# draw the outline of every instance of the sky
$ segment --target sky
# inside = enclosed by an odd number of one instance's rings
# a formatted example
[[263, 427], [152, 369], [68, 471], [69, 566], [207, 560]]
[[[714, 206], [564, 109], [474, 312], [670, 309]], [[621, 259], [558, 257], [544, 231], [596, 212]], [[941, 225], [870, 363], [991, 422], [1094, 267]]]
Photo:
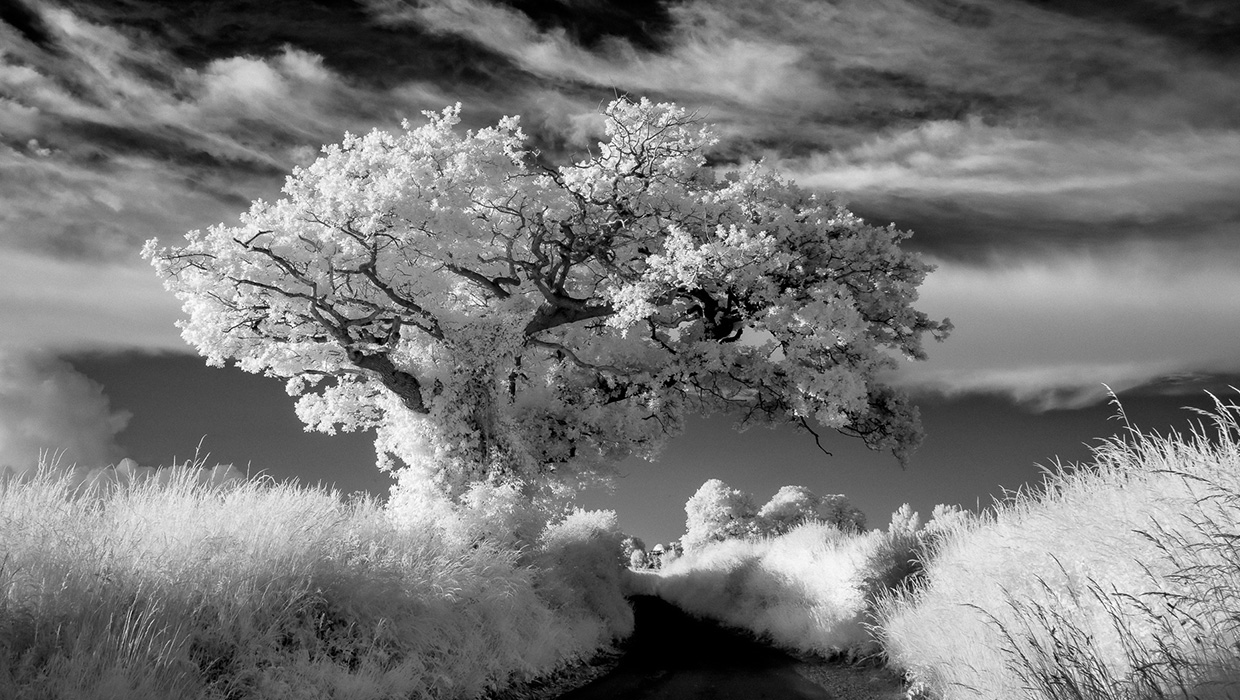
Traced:
[[182, 0], [176, 4], [129, 0], [0, 0], [0, 464], [24, 468], [44, 449], [64, 450], [64, 459], [93, 467], [128, 457], [151, 466], [200, 454], [275, 476], [381, 493], [387, 488], [367, 436], [304, 434], [279, 381], [205, 366], [178, 336], [179, 304], [137, 254], [147, 238], [175, 242], [184, 232], [235, 220], [254, 198], [275, 199], [290, 168], [312, 162], [320, 145], [460, 102], [469, 128], [515, 113], [546, 154], [566, 159], [581, 155], [599, 138], [599, 108], [619, 94], [676, 102], [714, 124], [721, 139], [711, 159], [723, 166], [760, 159], [807, 188], [841, 198], [869, 221], [914, 231], [908, 245], [938, 267], [923, 284], [918, 309], [955, 323], [953, 335], [893, 378], [920, 404], [928, 439], [907, 468], [846, 438], [831, 438], [824, 456], [806, 435], [787, 429], [735, 433], [727, 416], [695, 421], [656, 463], [626, 462], [613, 494], [586, 493], [583, 504], [617, 509], [624, 528], [650, 541], [670, 540], [683, 530], [683, 503], [707, 478], [719, 478], [764, 500], [786, 483], [850, 496], [878, 526], [904, 501], [927, 514], [936, 502], [975, 505], [1040, 478], [1038, 465], [1089, 458], [1088, 444], [1119, 429], [1108, 386], [1140, 427], [1186, 426], [1184, 406], [1209, 406], [1208, 389], [1225, 398], [1240, 384], [1240, 10], [1234, 0], [645, 0], [614, 4], [598, 0]]

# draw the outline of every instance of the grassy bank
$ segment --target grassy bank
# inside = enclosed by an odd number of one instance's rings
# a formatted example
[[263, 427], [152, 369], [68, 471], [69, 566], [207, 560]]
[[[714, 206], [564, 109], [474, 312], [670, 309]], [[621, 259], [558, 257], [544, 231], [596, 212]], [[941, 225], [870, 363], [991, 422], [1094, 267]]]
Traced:
[[887, 601], [878, 619], [890, 663], [905, 671], [918, 692], [933, 698], [1141, 699], [1164, 698], [1234, 698], [1240, 696], [1240, 519], [1240, 408], [1223, 404], [1189, 435], [1148, 436], [1133, 430], [1100, 445], [1091, 464], [1053, 471], [1040, 492], [1018, 495], [979, 518], [964, 521], [930, 551], [923, 583]]
[[522, 549], [499, 538], [474, 535], [479, 514], [394, 514], [369, 499], [346, 501], [324, 489], [240, 480], [218, 485], [199, 479], [199, 470], [184, 466], [162, 477], [84, 489], [67, 473], [46, 470], [29, 481], [8, 480], [0, 490], [0, 697], [121, 699], [206, 698], [469, 698], [554, 671], [629, 633], [633, 619], [619, 592], [619, 538], [613, 513], [576, 513], [554, 523]]

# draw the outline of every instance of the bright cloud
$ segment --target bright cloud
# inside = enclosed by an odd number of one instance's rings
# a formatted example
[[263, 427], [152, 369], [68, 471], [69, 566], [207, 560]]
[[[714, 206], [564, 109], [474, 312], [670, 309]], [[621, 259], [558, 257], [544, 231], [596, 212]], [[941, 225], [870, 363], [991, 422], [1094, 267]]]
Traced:
[[1186, 130], [1103, 138], [988, 125], [976, 121], [934, 121], [870, 140], [856, 147], [784, 165], [803, 186], [870, 198], [893, 195], [924, 201], [947, 200], [989, 213], [1009, 212], [1060, 221], [1153, 220], [1221, 203], [1240, 211], [1231, 194], [1240, 190], [1240, 132], [1219, 130], [1207, 132]]
[[1042, 409], [1082, 406], [1105, 398], [1104, 382], [1117, 392], [1173, 375], [1193, 371], [1240, 373], [1240, 359], [1235, 352], [1235, 339], [1240, 336], [1240, 316], [1235, 313], [1235, 299], [1240, 298], [1240, 276], [1235, 273], [1234, 260], [1213, 260], [1179, 254], [1170, 249], [1136, 249], [1112, 255], [1052, 258], [986, 267], [944, 262], [924, 283], [920, 308], [935, 317], [950, 316], [957, 329], [943, 345], [930, 346], [930, 360], [901, 369], [901, 381], [909, 386], [952, 394], [977, 391], [1003, 393]]
[[113, 437], [125, 427], [129, 419], [128, 412], [112, 410], [101, 386], [77, 372], [66, 363], [35, 354], [5, 350], [0, 356], [0, 471], [7, 467], [20, 472], [37, 466], [41, 453], [59, 457], [62, 465], [77, 464], [87, 467], [96, 467], [114, 463], [121, 455]]
[[174, 326], [181, 313], [176, 299], [165, 291], [148, 267], [138, 260], [128, 264], [110, 264], [91, 259], [61, 260], [23, 251], [4, 251], [0, 258], [0, 324], [6, 344], [24, 351], [45, 350], [63, 352], [102, 349], [116, 350], [143, 349], [187, 351]]

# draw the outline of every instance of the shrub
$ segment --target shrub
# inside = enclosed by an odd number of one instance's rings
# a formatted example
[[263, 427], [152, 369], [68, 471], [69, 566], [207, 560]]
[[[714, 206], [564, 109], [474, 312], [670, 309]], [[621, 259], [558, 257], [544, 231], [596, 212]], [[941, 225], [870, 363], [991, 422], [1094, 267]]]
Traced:
[[862, 534], [846, 533], [827, 523], [807, 523], [777, 537], [715, 542], [692, 551], [665, 566], [654, 592], [686, 611], [748, 630], [782, 647], [823, 656], [848, 655], [854, 657], [874, 651], [874, 639], [865, 624], [879, 592], [899, 584], [916, 539], [875, 531]]
[[403, 469], [396, 472], [397, 482], [388, 501], [388, 511], [394, 519], [408, 527], [437, 526], [456, 544], [467, 547], [484, 540], [503, 549], [522, 551], [533, 547], [556, 507], [556, 503], [534, 501], [526, 492], [524, 484], [513, 481], [493, 483], [485, 482], [470, 482], [456, 503], [428, 482], [416, 469]]
[[803, 523], [814, 521], [831, 524], [844, 531], [860, 533], [865, 530], [865, 516], [842, 495], [829, 495], [820, 497], [806, 487], [789, 485], [781, 487], [757, 513], [757, 529], [765, 535], [780, 535]]
[[647, 569], [649, 561], [647, 553], [641, 549], [635, 549], [630, 553], [629, 560], [629, 567], [633, 569]]
[[686, 533], [682, 539], [685, 549], [696, 549], [710, 542], [756, 535], [758, 531], [756, 520], [757, 509], [751, 496], [739, 490], [730, 488], [719, 479], [709, 479], [686, 503]]
[[536, 592], [560, 618], [568, 619], [577, 637], [579, 656], [589, 655], [601, 647], [632, 634], [634, 623], [633, 613], [623, 594], [621, 574], [623, 567], [618, 564], [623, 536], [619, 529], [614, 511], [587, 511], [578, 508], [547, 528], [540, 538], [538, 550], [534, 558]]
[[621, 565], [636, 566], [632, 564], [634, 551], [638, 550], [642, 551], [643, 561], [646, 547], [644, 542], [639, 538], [631, 536], [625, 536], [621, 542]]

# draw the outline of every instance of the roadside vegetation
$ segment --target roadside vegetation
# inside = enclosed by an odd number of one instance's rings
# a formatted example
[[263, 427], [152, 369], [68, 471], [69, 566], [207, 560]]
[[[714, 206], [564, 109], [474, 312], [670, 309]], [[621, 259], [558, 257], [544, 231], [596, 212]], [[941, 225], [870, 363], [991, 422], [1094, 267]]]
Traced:
[[930, 550], [922, 581], [883, 602], [877, 628], [891, 663], [906, 672], [916, 691], [933, 698], [1214, 699], [1240, 696], [1240, 407], [1218, 402], [1216, 411], [1187, 434], [1145, 435], [1134, 429], [1100, 444], [1091, 464], [1055, 468], [1039, 492], [1019, 494], [980, 517], [960, 522]]
[[107, 700], [253, 698], [470, 698], [547, 674], [591, 656], [632, 631], [632, 614], [620, 591], [619, 535], [613, 512], [568, 512], [538, 521], [507, 487], [476, 487], [462, 505], [404, 497], [401, 511], [364, 498], [348, 500], [322, 488], [235, 479], [214, 483], [192, 464], [153, 477], [82, 484], [72, 471], [45, 468], [28, 480], [7, 479], [0, 488], [0, 697]]
[[883, 662], [906, 677], [911, 699], [1208, 700], [1237, 697], [1240, 681], [1240, 406], [1221, 404], [1188, 434], [1144, 435], [1133, 428], [1100, 444], [1089, 464], [1056, 467], [1039, 490], [1017, 494], [979, 515], [940, 505], [926, 523], [906, 506], [883, 528], [868, 530], [843, 496], [819, 497], [801, 487], [785, 487], [764, 507], [720, 482], [707, 483], [687, 508], [693, 546], [655, 546], [640, 572], [622, 571], [644, 544], [619, 532], [614, 514], [534, 504], [519, 484], [475, 484], [456, 500], [443, 499], [412, 476], [399, 484], [385, 504], [310, 487], [253, 480], [191, 464], [154, 473], [131, 469], [85, 479], [71, 470], [46, 468], [29, 478], [0, 480], [0, 698], [478, 698], [546, 676], [605, 651], [632, 633], [633, 617], [624, 593], [655, 593], [690, 613], [750, 631], [777, 646], [815, 657]]
[[[925, 526], [907, 506], [895, 512], [887, 529], [857, 533], [808, 517], [784, 534], [740, 536], [706, 541], [658, 572], [641, 575], [634, 587], [660, 596], [696, 614], [747, 630], [783, 648], [821, 656], [879, 660], [905, 675], [910, 697], [935, 700], [1016, 699], [1043, 700], [1209, 700], [1240, 697], [1240, 407], [1221, 402], [1189, 434], [1147, 435], [1130, 426], [1122, 435], [1101, 442], [1089, 464], [1056, 466], [1039, 489], [1015, 494], [979, 515], [940, 505]], [[699, 503], [687, 505], [691, 530]], [[732, 493], [729, 502], [746, 502]]]

